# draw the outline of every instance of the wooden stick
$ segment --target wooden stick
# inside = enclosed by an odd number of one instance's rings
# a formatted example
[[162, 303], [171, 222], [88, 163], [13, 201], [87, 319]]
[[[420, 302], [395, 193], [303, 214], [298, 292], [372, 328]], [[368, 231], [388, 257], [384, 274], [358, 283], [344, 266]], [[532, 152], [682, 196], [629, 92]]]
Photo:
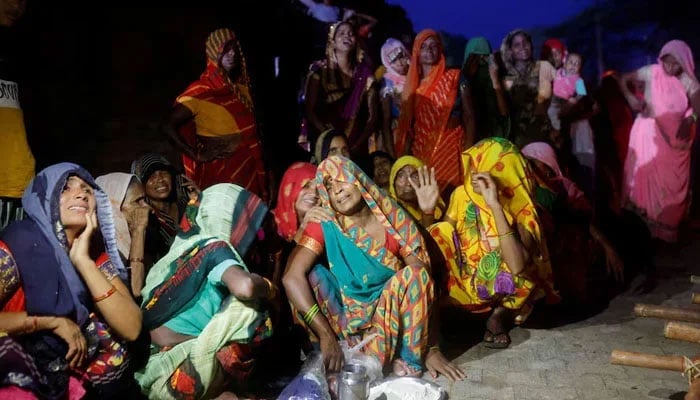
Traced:
[[698, 343], [700, 343], [700, 328], [695, 327], [690, 325], [677, 322], [667, 322], [664, 328], [664, 334], [666, 338], [681, 340]]
[[690, 278], [691, 283], [697, 284], [700, 283], [700, 276], [696, 275], [691, 275]]
[[691, 299], [692, 304], [700, 304], [700, 293], [693, 293], [692, 292]]
[[611, 364], [630, 366], [645, 368], [666, 370], [682, 372], [684, 371], [684, 360], [682, 356], [662, 356], [650, 354], [617, 350], [613, 350], [611, 356]]
[[642, 317], [649, 317], [690, 322], [700, 322], [700, 311], [693, 310], [674, 307], [662, 306], [646, 304], [635, 304], [634, 311], [635, 315]]

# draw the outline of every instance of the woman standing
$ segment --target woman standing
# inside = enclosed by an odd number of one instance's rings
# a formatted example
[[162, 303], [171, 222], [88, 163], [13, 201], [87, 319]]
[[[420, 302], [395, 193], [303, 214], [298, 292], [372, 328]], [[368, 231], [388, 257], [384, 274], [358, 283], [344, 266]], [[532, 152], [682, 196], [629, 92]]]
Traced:
[[183, 153], [183, 162], [186, 174], [201, 190], [218, 183], [234, 183], [242, 186], [267, 200], [268, 194], [266, 170], [258, 131], [245, 58], [233, 31], [226, 29], [218, 29], [210, 34], [206, 42], [207, 67], [203, 74], [179, 96], [164, 129]]
[[381, 82], [381, 97], [384, 137], [387, 141], [382, 149], [394, 157], [396, 138], [394, 132], [398, 125], [398, 120], [401, 108], [401, 99], [409, 67], [410, 58], [410, 54], [408, 50], [401, 41], [390, 37], [384, 44], [381, 49], [381, 56], [382, 64], [386, 69]]
[[473, 144], [474, 128], [466, 129], [463, 125], [463, 112], [473, 116], [470, 104], [461, 103], [461, 107], [456, 107], [458, 97], [460, 70], [447, 68], [441, 40], [437, 32], [427, 29], [418, 34], [414, 43], [411, 62], [402, 97], [403, 101], [397, 134], [396, 156], [410, 153], [427, 164], [435, 168], [439, 186], [444, 190], [449, 190], [461, 184], [460, 152]]
[[[621, 88], [632, 108], [640, 112], [637, 117], [632, 128], [624, 169], [623, 196], [626, 205], [642, 217], [650, 228], [652, 236], [667, 242], [675, 242], [678, 237], [678, 227], [687, 213], [690, 201], [689, 194], [689, 182], [691, 151], [696, 123], [700, 112], [700, 85], [694, 74], [694, 64], [692, 52], [684, 41], [672, 40], [664, 45], [659, 55], [658, 63], [643, 67], [635, 72], [624, 75], [621, 81]], [[640, 100], [631, 93], [627, 84], [631, 79], [644, 82], [644, 99]]]
[[325, 59], [312, 64], [306, 81], [305, 94], [305, 111], [307, 122], [307, 139], [309, 143], [315, 143], [321, 133], [330, 129], [334, 129], [345, 134], [353, 157], [362, 157], [368, 154], [368, 140], [375, 131], [378, 120], [378, 100], [376, 84], [371, 67], [358, 46], [354, 26], [348, 22], [340, 22], [330, 26]]
[[552, 93], [552, 85], [555, 75], [555, 68], [547, 61], [535, 61], [533, 57], [533, 46], [531, 36], [520, 28], [509, 33], [504, 39], [501, 46], [501, 53], [505, 67], [503, 83], [509, 102], [509, 107], [511, 118], [511, 131], [510, 138], [517, 146], [521, 148], [532, 142], [555, 142], [559, 141], [558, 132], [552, 130], [551, 124], [546, 112]]

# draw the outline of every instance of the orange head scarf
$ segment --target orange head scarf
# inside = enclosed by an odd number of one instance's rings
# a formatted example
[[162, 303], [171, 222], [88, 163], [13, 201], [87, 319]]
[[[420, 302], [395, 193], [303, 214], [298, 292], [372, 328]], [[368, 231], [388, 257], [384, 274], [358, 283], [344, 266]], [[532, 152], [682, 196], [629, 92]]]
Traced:
[[[402, 95], [402, 104], [397, 131], [397, 136], [396, 153], [400, 155], [404, 153], [407, 137], [412, 126], [416, 97], [416, 93], [421, 94], [429, 90], [443, 74], [446, 68], [446, 60], [443, 51], [443, 45], [440, 36], [436, 31], [429, 29], [425, 29], [416, 36], [412, 49], [410, 65]], [[434, 65], [427, 77], [421, 79], [421, 75], [422, 67], [420, 63], [420, 50], [424, 42], [431, 37], [435, 38], [440, 46], [438, 63]]]
[[296, 162], [287, 169], [282, 178], [279, 189], [276, 208], [272, 212], [275, 218], [279, 234], [287, 241], [292, 241], [297, 231], [299, 223], [296, 212], [295, 205], [298, 197], [302, 189], [306, 183], [315, 179], [317, 167], [315, 165], [305, 162]]

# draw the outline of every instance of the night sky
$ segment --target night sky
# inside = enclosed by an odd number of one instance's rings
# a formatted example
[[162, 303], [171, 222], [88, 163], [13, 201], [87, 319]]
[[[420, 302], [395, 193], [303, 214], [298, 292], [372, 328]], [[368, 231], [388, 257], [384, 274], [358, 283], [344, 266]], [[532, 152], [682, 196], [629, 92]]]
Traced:
[[519, 27], [526, 29], [537, 27], [544, 27], [557, 24], [578, 13], [593, 4], [596, 0], [488, 0], [484, 1], [464, 0], [389, 0], [389, 3], [401, 5], [407, 10], [409, 18], [413, 21], [415, 30], [419, 31], [425, 28], [431, 28], [452, 33], [461, 34], [467, 37], [484, 36], [489, 39], [493, 48], [497, 48], [506, 34], [511, 30]]

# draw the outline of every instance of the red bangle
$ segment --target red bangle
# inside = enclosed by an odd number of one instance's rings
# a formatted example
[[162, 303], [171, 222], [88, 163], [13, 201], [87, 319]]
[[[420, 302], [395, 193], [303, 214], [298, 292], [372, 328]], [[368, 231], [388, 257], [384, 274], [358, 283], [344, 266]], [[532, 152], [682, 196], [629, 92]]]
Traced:
[[110, 289], [106, 292], [100, 296], [96, 297], [93, 297], [93, 301], [96, 303], [97, 303], [108, 298], [113, 295], [116, 291], [116, 287], [112, 285]]
[[434, 216], [435, 212], [435, 210], [434, 210], [430, 212], [423, 212], [423, 215], [432, 216]]

